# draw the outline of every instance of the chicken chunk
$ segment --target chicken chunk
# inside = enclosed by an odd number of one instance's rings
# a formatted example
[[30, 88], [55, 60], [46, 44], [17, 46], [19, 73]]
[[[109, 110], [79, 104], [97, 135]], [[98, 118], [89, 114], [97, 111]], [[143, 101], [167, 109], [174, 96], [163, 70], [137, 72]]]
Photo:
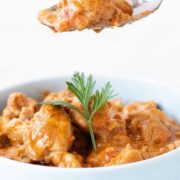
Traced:
[[[171, 134], [168, 128], [164, 123], [166, 117], [165, 116], [163, 121], [158, 113], [154, 114], [153, 112], [158, 112], [160, 112], [159, 111], [154, 103], [150, 102], [140, 103], [136, 102], [128, 105], [124, 107], [123, 111], [123, 115], [127, 121], [127, 128], [129, 135], [134, 143], [135, 142], [139, 141], [142, 145], [157, 145], [161, 146], [168, 142], [171, 138]], [[137, 142], [138, 146], [140, 145]]]
[[24, 142], [24, 136], [26, 133], [29, 126], [30, 121], [28, 120], [24, 120], [20, 118], [15, 118], [13, 119], [8, 122], [6, 120], [6, 123], [4, 125], [4, 130], [10, 140], [12, 144], [23, 144]]
[[7, 105], [3, 112], [3, 116], [0, 119], [0, 130], [1, 128], [0, 137], [0, 155], [5, 157], [23, 162], [31, 162], [31, 161], [26, 154], [25, 151], [23, 143], [24, 143], [24, 136], [27, 130], [30, 120], [33, 116], [37, 109], [37, 103], [35, 100], [28, 97], [24, 94], [20, 93], [13, 93], [9, 96]]
[[56, 32], [61, 32], [77, 30], [82, 30], [86, 28], [91, 28], [97, 30], [104, 29], [102, 28], [116, 26], [121, 26], [128, 22], [132, 20], [133, 9], [131, 5], [125, 0], [60, 0], [60, 2], [56, 5], [48, 9], [43, 10], [39, 13], [38, 18], [41, 23], [46, 25], [53, 29]]
[[25, 145], [12, 145], [14, 146], [10, 146], [7, 148], [0, 149], [0, 156], [3, 156], [10, 159], [19, 161], [21, 162], [30, 163], [34, 162], [27, 156], [24, 146]]
[[99, 148], [97, 145], [97, 152], [94, 152], [92, 151], [87, 158], [87, 162], [90, 167], [102, 167], [106, 165], [115, 157], [116, 157], [120, 150], [119, 148], [111, 147], [113, 146], [108, 146], [104, 148]]
[[166, 145], [165, 148], [169, 149], [166, 151], [170, 151], [175, 149], [179, 147], [180, 147], [180, 140], [176, 140]]
[[111, 160], [107, 165], [106, 163], [106, 166], [110, 166], [115, 165], [125, 164], [133, 162], [135, 162], [143, 160], [143, 158], [140, 151], [132, 148], [129, 144], [113, 158]]
[[97, 153], [92, 152], [88, 157], [87, 161], [90, 166], [95, 167], [99, 167], [116, 165], [125, 164], [129, 163], [143, 160], [143, 155], [142, 157], [141, 151], [140, 151], [136, 149], [132, 148], [130, 144], [127, 144], [124, 148], [112, 147], [108, 147], [104, 149]]
[[33, 116], [37, 109], [37, 102], [33, 99], [32, 99], [21, 93], [12, 93], [14, 94], [10, 94], [7, 105], [3, 112], [3, 115], [1, 121], [2, 125], [1, 126], [3, 132], [8, 135], [8, 137], [11, 141], [12, 143], [17, 144], [23, 144], [23, 138], [29, 124], [30, 120]]
[[8, 120], [10, 120], [14, 118], [29, 119], [31, 119], [33, 116], [37, 108], [37, 102], [35, 100], [28, 97], [25, 94], [21, 93], [11, 93], [8, 99], [7, 105], [3, 112], [3, 117]]
[[82, 157], [79, 155], [65, 152], [59, 151], [54, 151], [50, 153], [45, 159], [46, 162], [49, 162], [56, 166], [66, 168], [78, 168], [82, 167]]
[[[68, 116], [64, 110], [58, 107], [57, 107], [45, 105], [40, 109], [40, 111], [36, 113], [34, 117], [31, 121], [28, 130], [26, 134], [25, 143], [26, 153], [28, 154], [29, 158], [35, 161], [45, 161], [46, 157], [50, 155], [50, 153], [59, 151], [60, 152], [67, 152], [71, 145], [74, 139], [73, 132], [70, 120]], [[64, 158], [59, 157], [59, 161], [60, 160]]]

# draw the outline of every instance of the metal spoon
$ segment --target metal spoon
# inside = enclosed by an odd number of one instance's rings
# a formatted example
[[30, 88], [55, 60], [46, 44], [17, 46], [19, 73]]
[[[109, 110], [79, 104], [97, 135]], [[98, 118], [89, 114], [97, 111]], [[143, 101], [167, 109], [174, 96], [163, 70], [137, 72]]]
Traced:
[[[124, 21], [118, 26], [124, 26], [124, 25], [138, 20], [152, 13], [159, 8], [162, 2], [162, 0], [125, 0], [133, 7], [133, 11], [132, 18], [128, 19], [126, 20], [128, 21]], [[49, 27], [55, 31], [56, 33], [56, 30], [51, 23], [52, 22], [48, 22], [46, 19], [40, 18], [39, 17], [40, 22], [45, 25]], [[56, 5], [54, 6], [53, 6], [48, 9], [50, 12], [54, 12], [59, 11], [57, 5]], [[94, 27], [88, 27], [94, 29], [99, 32], [99, 30], [103, 29], [105, 27], [99, 26], [95, 26], [97, 27], [92, 26]], [[71, 31], [70, 29], [69, 31]]]
[[162, 2], [162, 0], [127, 0], [132, 6], [134, 11], [133, 14], [134, 17], [142, 17], [149, 14], [153, 12], [159, 8]]

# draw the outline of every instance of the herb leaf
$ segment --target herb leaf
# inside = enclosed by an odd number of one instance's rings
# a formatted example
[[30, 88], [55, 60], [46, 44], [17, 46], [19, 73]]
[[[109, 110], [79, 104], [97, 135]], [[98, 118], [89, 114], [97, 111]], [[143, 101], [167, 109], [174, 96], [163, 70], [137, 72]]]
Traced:
[[93, 95], [94, 102], [91, 115], [93, 116], [109, 99], [113, 96], [113, 91], [111, 89], [112, 87], [109, 81], [108, 83], [106, 83], [105, 87], [100, 90], [102, 91], [97, 90], [94, 96]]
[[[83, 116], [87, 123], [89, 130], [92, 143], [94, 151], [96, 151], [96, 145], [92, 124], [92, 120], [94, 115], [100, 108], [104, 106], [104, 105], [108, 100], [114, 96], [110, 82], [106, 83], [104, 87], [100, 90], [97, 90], [94, 95], [93, 92], [95, 86], [96, 82], [95, 80], [94, 82], [92, 75], [89, 75], [86, 79], [84, 73], [75, 72], [71, 80], [71, 82], [66, 82], [68, 90], [72, 92], [78, 98], [82, 105], [84, 109], [84, 111], [82, 111], [77, 108], [71, 104], [70, 103], [58, 100], [55, 100], [43, 102], [40, 104], [56, 105], [54, 106], [59, 105], [64, 107], [68, 107], [76, 111]], [[89, 106], [92, 99], [93, 105], [91, 110]]]
[[71, 104], [67, 102], [59, 100], [52, 100], [50, 101], [46, 101], [39, 104], [44, 105], [42, 104], [47, 105], [52, 105], [57, 106], [68, 107], [76, 111], [82, 115], [83, 116], [84, 116], [83, 112], [82, 112], [77, 108]]

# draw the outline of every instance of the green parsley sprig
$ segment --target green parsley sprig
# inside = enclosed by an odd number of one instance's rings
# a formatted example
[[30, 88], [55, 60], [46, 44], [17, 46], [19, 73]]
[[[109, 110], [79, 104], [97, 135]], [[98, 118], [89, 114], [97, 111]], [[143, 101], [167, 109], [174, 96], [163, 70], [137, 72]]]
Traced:
[[[96, 145], [92, 124], [92, 120], [94, 115], [100, 108], [104, 106], [104, 105], [108, 100], [114, 96], [113, 93], [112, 87], [110, 83], [111, 82], [106, 83], [104, 87], [100, 90], [96, 90], [95, 94], [94, 92], [94, 88], [96, 83], [93, 79], [92, 75], [89, 75], [87, 79], [84, 74], [84, 73], [75, 72], [71, 80], [71, 82], [66, 82], [68, 90], [72, 92], [78, 98], [82, 105], [84, 109], [84, 111], [82, 111], [71, 104], [67, 102], [59, 100], [55, 100], [43, 102], [42, 104], [52, 105], [57, 106], [68, 107], [76, 111], [83, 116], [87, 123], [89, 130], [92, 143], [94, 151], [96, 151]], [[89, 107], [91, 100], [93, 100], [93, 103], [92, 108]]]

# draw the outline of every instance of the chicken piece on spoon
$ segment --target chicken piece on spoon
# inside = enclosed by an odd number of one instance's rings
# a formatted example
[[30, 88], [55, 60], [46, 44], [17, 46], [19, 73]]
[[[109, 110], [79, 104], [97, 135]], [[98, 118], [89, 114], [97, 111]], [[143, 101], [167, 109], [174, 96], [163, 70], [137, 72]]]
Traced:
[[60, 2], [54, 6], [50, 8], [41, 11], [38, 16], [39, 21], [43, 24], [51, 28], [56, 32], [62, 32], [78, 30], [82, 30], [87, 28], [92, 29], [99, 31], [104, 28], [109, 27], [118, 27], [134, 21], [142, 17], [146, 16], [157, 9], [161, 5], [161, 0], [154, 0], [150, 1], [144, 0], [115, 0], [60, 0]]

